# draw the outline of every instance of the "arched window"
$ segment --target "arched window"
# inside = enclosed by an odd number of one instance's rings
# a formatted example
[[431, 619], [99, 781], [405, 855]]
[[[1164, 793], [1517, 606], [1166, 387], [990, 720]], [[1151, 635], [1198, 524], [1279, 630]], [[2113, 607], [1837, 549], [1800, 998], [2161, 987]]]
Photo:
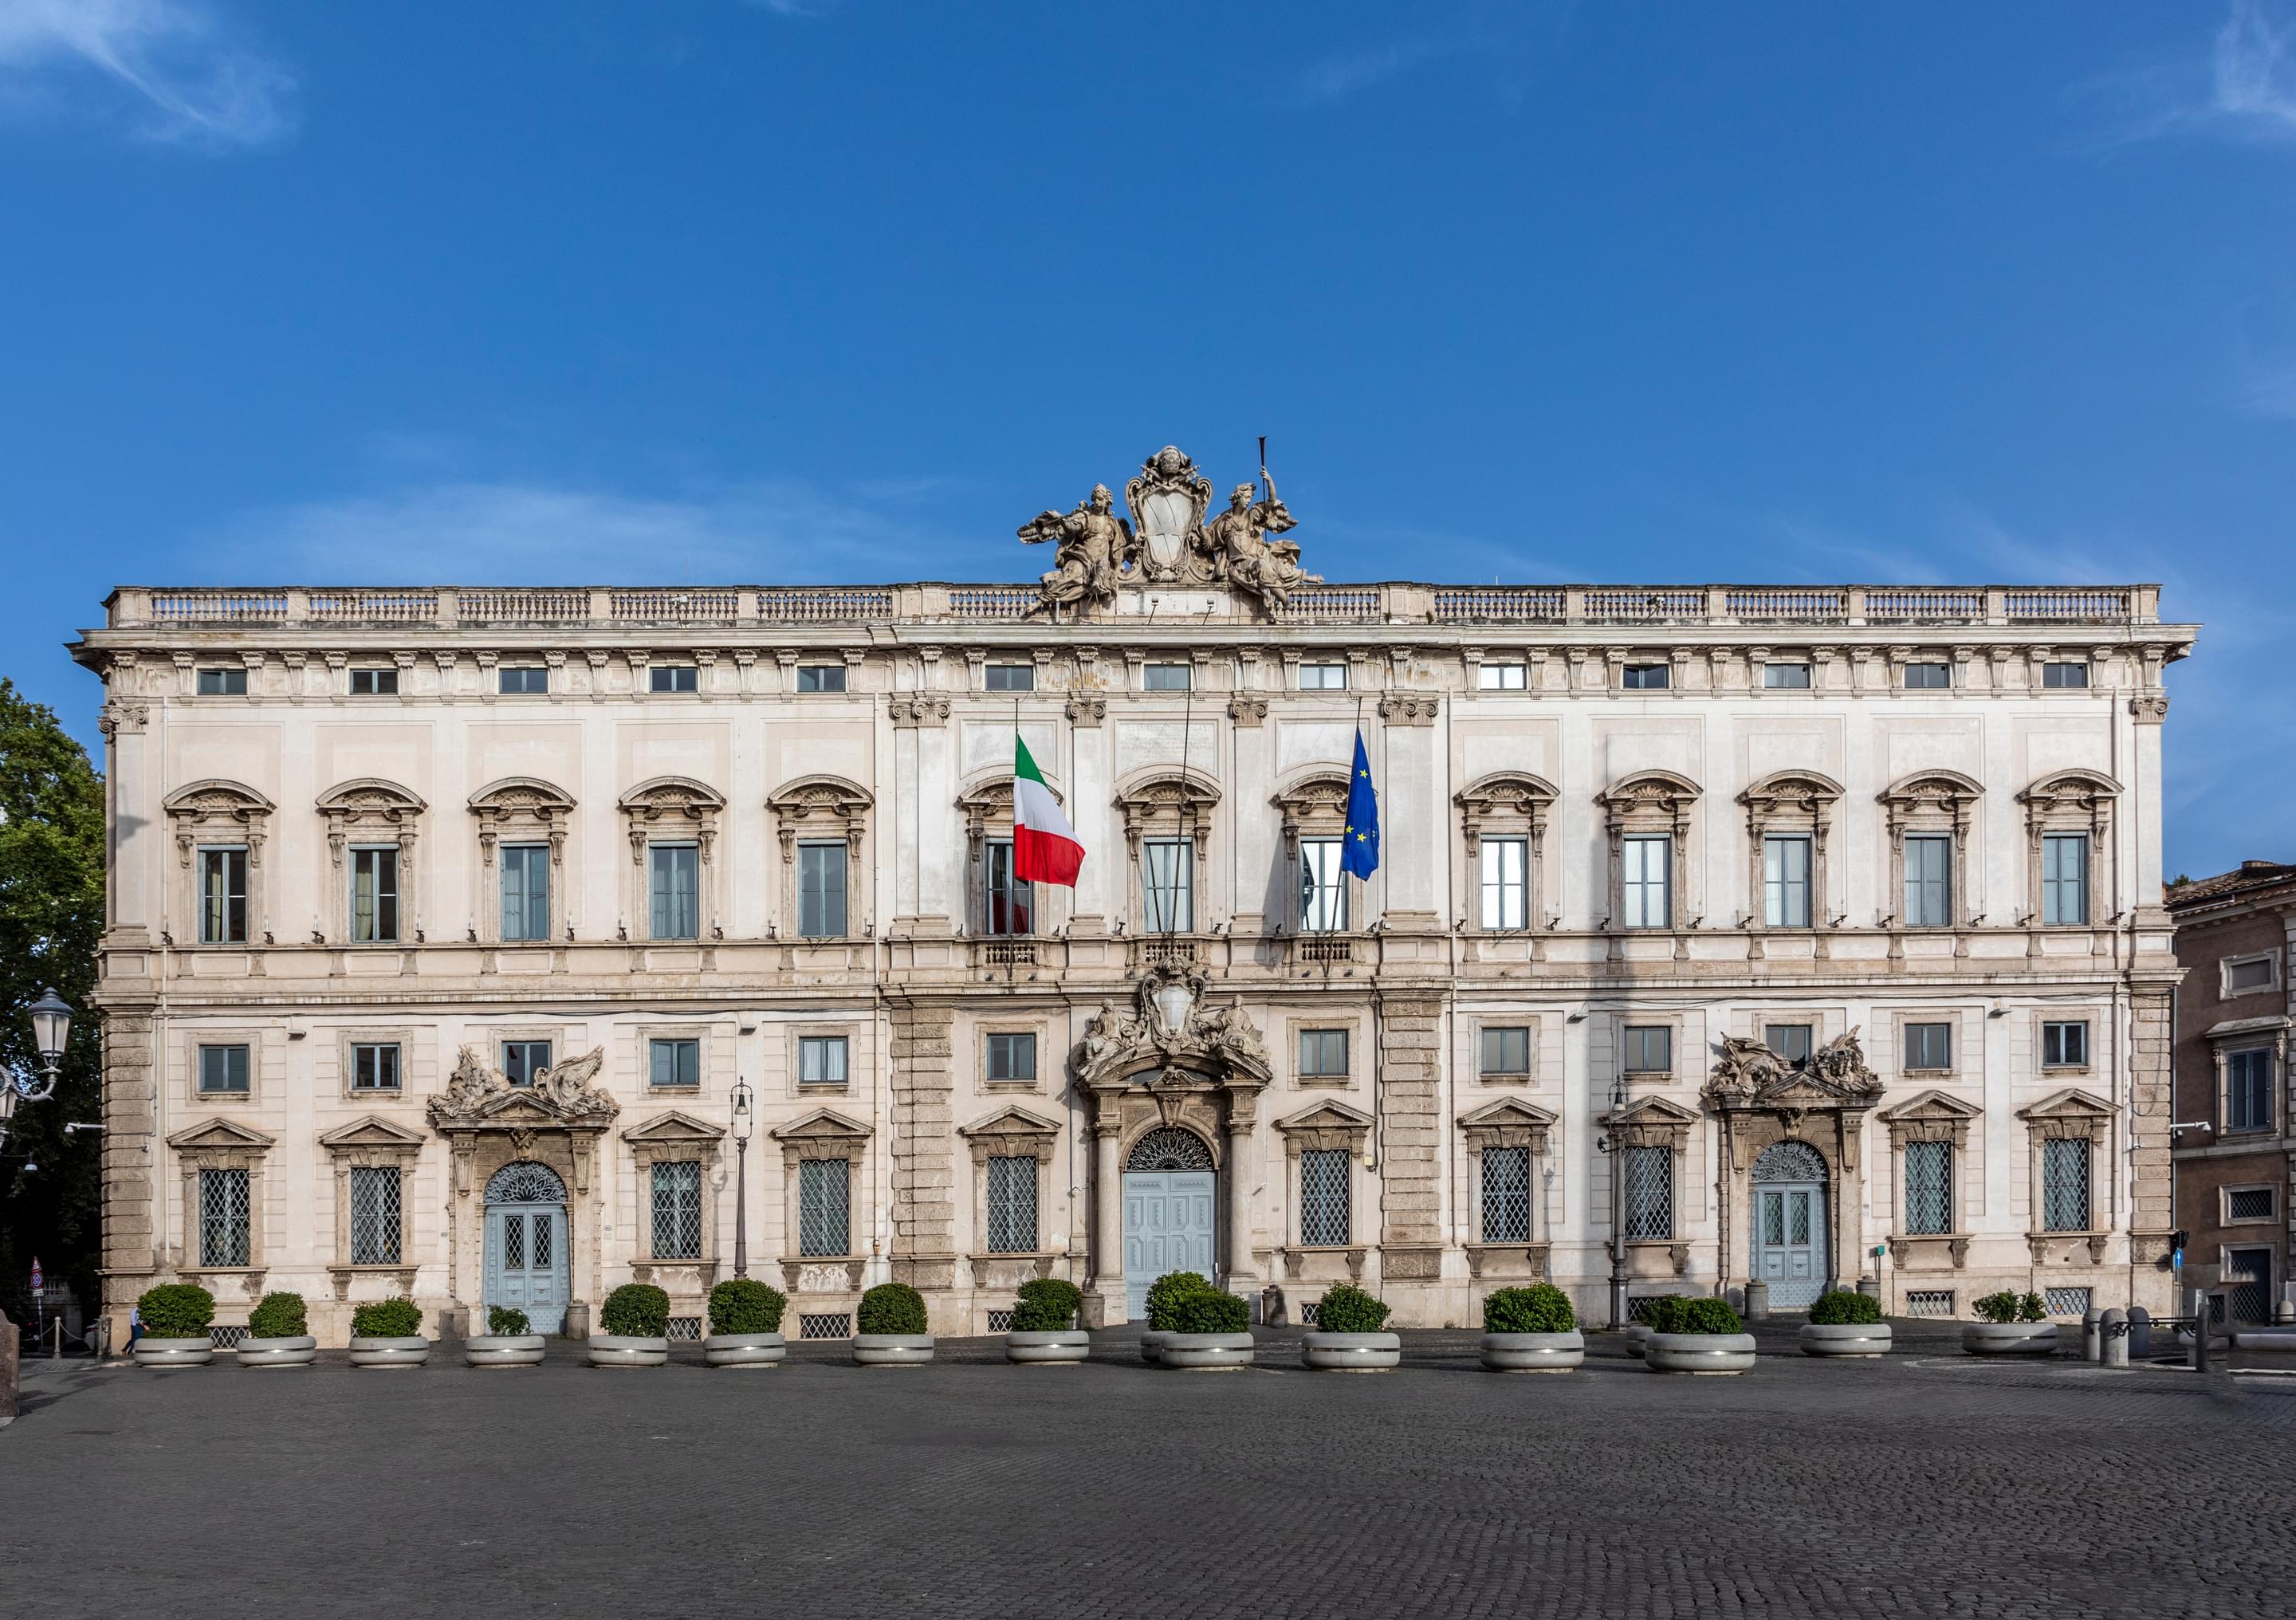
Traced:
[[484, 1198], [488, 1204], [533, 1203], [563, 1203], [566, 1198], [564, 1184], [558, 1175], [546, 1166], [529, 1160], [507, 1165], [488, 1179]]
[[1136, 1142], [1126, 1162], [1128, 1171], [1210, 1171], [1215, 1167], [1210, 1150], [1202, 1138], [1182, 1127], [1164, 1126], [1152, 1130]]
[[1797, 1141], [1784, 1141], [1772, 1145], [1757, 1158], [1751, 1178], [1757, 1182], [1826, 1182], [1827, 1171], [1824, 1157], [1809, 1144]]

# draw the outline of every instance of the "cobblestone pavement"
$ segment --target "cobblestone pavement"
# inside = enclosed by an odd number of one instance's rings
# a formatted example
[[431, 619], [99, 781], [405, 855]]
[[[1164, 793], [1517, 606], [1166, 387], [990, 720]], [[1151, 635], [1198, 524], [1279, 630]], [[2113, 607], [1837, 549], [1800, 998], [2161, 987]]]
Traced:
[[1308, 1374], [1272, 1336], [1259, 1371], [1191, 1376], [1140, 1366], [1130, 1333], [1103, 1334], [1086, 1366], [1006, 1368], [994, 1341], [947, 1341], [934, 1367], [861, 1370], [812, 1345], [774, 1371], [589, 1370], [564, 1344], [542, 1370], [471, 1371], [445, 1350], [423, 1370], [352, 1371], [337, 1358], [302, 1372], [32, 1366], [24, 1418], [0, 1431], [0, 1615], [383, 1616], [468, 1614], [1023, 1616], [2275, 1616], [2296, 1613], [2296, 1487], [2281, 1464], [2296, 1436], [2296, 1380], [2205, 1379], [2183, 1371], [1977, 1362], [1933, 1330], [1881, 1363], [1821, 1362], [1777, 1353], [1737, 1379], [1656, 1377], [1596, 1337], [1588, 1366], [1570, 1377], [1497, 1377], [1475, 1370], [1472, 1334], [1410, 1334], [1407, 1370], [1384, 1378]]

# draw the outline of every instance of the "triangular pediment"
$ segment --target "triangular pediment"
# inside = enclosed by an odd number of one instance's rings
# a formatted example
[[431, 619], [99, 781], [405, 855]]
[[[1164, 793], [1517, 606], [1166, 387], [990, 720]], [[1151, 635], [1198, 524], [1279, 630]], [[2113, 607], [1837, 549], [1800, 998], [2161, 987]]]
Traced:
[[1319, 1130], [1358, 1130], [1369, 1127], [1373, 1122], [1368, 1114], [1334, 1100], [1324, 1100], [1299, 1114], [1277, 1123], [1276, 1129], [1285, 1132]]
[[1965, 1122], [1976, 1119], [1983, 1111], [1980, 1108], [1951, 1096], [1941, 1091], [1931, 1089], [1879, 1113], [1876, 1117], [1886, 1123], [1896, 1124], [1935, 1120]]
[[496, 1123], [512, 1123], [524, 1118], [530, 1118], [538, 1125], [554, 1125], [560, 1123], [562, 1116], [529, 1086], [506, 1086], [486, 1100], [474, 1111], [479, 1117]]
[[1062, 1128], [1057, 1123], [1043, 1118], [1016, 1106], [1008, 1107], [980, 1123], [960, 1128], [959, 1134], [970, 1140], [1034, 1138], [1057, 1134]]
[[770, 1133], [775, 1140], [784, 1141], [863, 1141], [872, 1135], [869, 1128], [825, 1108], [817, 1109], [798, 1120]]
[[239, 1122], [214, 1117], [166, 1138], [167, 1145], [177, 1150], [200, 1150], [267, 1149], [276, 1139]]
[[320, 1146], [332, 1150], [363, 1148], [398, 1148], [419, 1149], [428, 1139], [422, 1134], [372, 1114], [322, 1134], [316, 1139]]
[[1685, 1125], [1696, 1123], [1701, 1117], [1696, 1111], [1663, 1097], [1644, 1096], [1617, 1114], [1603, 1116], [1603, 1123], [1617, 1125], [1659, 1124]]
[[726, 1127], [713, 1125], [677, 1110], [670, 1110], [623, 1132], [623, 1140], [635, 1144], [708, 1144], [721, 1141], [726, 1133]]
[[2017, 1110], [2017, 1117], [2030, 1122], [2061, 1119], [2098, 1120], [2110, 1117], [2119, 1111], [2112, 1102], [2079, 1088], [2066, 1088], [2038, 1102]]
[[1765, 1108], [1829, 1109], [1848, 1103], [1871, 1104], [1875, 1094], [1860, 1084], [1836, 1080], [1807, 1068], [1792, 1071], [1760, 1088], [1752, 1097], [1752, 1106]]
[[1511, 1126], [1546, 1129], [1554, 1125], [1558, 1117], [1552, 1112], [1512, 1097], [1497, 1100], [1460, 1116], [1457, 1123], [1464, 1127], [1505, 1127]]

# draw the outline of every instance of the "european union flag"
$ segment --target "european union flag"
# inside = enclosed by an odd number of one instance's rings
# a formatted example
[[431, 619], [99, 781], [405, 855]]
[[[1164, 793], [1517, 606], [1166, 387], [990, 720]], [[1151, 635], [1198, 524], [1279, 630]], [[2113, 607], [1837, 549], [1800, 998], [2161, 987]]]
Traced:
[[1377, 799], [1371, 775], [1365, 742], [1359, 728], [1357, 735], [1341, 861], [1342, 871], [1367, 880], [1378, 867], [1380, 860], [1380, 831]]

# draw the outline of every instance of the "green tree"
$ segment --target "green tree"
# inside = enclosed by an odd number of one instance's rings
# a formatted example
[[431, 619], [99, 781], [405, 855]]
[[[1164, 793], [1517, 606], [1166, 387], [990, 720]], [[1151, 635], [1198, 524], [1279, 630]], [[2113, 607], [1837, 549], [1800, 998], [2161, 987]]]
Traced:
[[102, 779], [82, 748], [62, 730], [51, 709], [26, 700], [9, 681], [0, 677], [0, 1063], [19, 1075], [38, 1073], [27, 1007], [53, 986], [77, 1011], [54, 1098], [18, 1106], [0, 1154], [0, 1308], [19, 1323], [29, 1322], [29, 1268], [37, 1255], [51, 1281], [68, 1281], [91, 1312], [99, 1305], [101, 1133], [66, 1133], [66, 1122], [100, 1119], [100, 1059], [96, 1020], [89, 1005], [104, 906], [104, 802]]

